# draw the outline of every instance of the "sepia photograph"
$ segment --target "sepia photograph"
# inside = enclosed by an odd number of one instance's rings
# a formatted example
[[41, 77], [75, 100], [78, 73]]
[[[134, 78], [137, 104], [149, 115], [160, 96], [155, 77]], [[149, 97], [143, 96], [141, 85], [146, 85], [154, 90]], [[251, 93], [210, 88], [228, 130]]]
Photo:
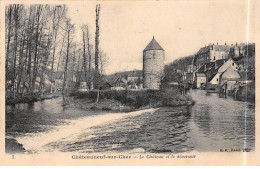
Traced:
[[[221, 153], [217, 156], [234, 154], [242, 157], [252, 153], [257, 153], [256, 116], [256, 65], [255, 52], [257, 45], [254, 23], [257, 2], [248, 0], [227, 1], [221, 0], [209, 0], [183, 1], [168, 1], [63, 1], [2, 2], [1, 25], [2, 36], [1, 65], [3, 96], [1, 114], [1, 126], [3, 123], [4, 155], [14, 159], [25, 156], [36, 157], [43, 154], [51, 158], [53, 154], [64, 155], [63, 160], [104, 160], [129, 160], [127, 165], [131, 165], [130, 160], [173, 160], [196, 160], [200, 154]], [[244, 165], [245, 161], [234, 162], [237, 165]]]

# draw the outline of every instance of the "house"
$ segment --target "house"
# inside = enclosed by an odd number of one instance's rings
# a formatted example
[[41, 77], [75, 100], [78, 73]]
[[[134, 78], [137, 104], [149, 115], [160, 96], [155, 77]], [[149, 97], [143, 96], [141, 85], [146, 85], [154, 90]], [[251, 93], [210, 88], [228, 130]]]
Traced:
[[194, 65], [188, 65], [187, 68], [187, 72], [189, 73], [193, 72], [194, 67], [192, 66]]
[[[60, 93], [62, 92], [64, 76], [64, 71], [55, 71], [57, 72], [52, 72], [51, 75], [51, 88], [50, 92], [53, 93]], [[73, 73], [71, 73], [67, 72], [66, 85], [65, 83], [66, 87], [66, 90], [70, 90], [74, 89], [78, 80], [76, 75]], [[82, 86], [85, 84], [81, 84]]]
[[[216, 87], [218, 87], [220, 76], [223, 72], [224, 72], [230, 67], [231, 67], [236, 71], [238, 71], [239, 67], [238, 66], [234, 61], [234, 60], [230, 58], [231, 59], [225, 60], [223, 61], [225, 62], [219, 63], [219, 65], [215, 67], [215, 71], [211, 73], [208, 79], [209, 84], [212, 85], [216, 85]], [[216, 61], [216, 65], [217, 63], [218, 62], [220, 61]]]
[[187, 79], [187, 75], [186, 77], [187, 73], [188, 72], [183, 72], [182, 75], [182, 82], [186, 82], [184, 83], [188, 82], [186, 81]]
[[62, 92], [63, 82], [64, 76], [64, 72], [62, 71], [56, 71], [58, 72], [53, 72], [51, 76], [52, 76], [52, 82], [51, 89], [51, 93], [60, 93]]
[[197, 88], [201, 88], [203, 84], [204, 86], [206, 83], [206, 77], [205, 73], [198, 73], [198, 72], [194, 75], [196, 76], [195, 79], [195, 84]]
[[127, 76], [126, 74], [126, 78], [127, 82], [131, 82], [138, 81], [138, 79], [142, 80], [143, 78], [143, 72], [142, 71], [138, 71], [134, 70], [135, 71], [131, 71]]
[[224, 72], [220, 74], [219, 79], [219, 85], [221, 88], [225, 87], [227, 91], [232, 89], [232, 85], [233, 87], [235, 83], [236, 85], [236, 83], [241, 77], [237, 70], [234, 67], [230, 66], [224, 71]]
[[124, 77], [120, 76], [119, 77], [118, 76], [114, 82], [113, 87], [110, 88], [113, 90], [124, 90], [128, 87], [127, 82], [127, 81]]
[[133, 71], [129, 73], [126, 77], [128, 88], [133, 89], [142, 89], [143, 87], [143, 72], [139, 71]]
[[186, 73], [186, 80], [188, 84], [193, 84], [193, 73], [192, 72], [190, 73]]

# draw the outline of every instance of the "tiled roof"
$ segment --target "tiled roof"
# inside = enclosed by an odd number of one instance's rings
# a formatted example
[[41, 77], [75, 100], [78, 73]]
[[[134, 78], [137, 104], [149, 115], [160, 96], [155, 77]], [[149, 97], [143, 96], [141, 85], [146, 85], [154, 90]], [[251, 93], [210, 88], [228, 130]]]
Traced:
[[153, 38], [150, 42], [146, 47], [144, 50], [144, 51], [153, 50], [164, 50], [154, 38], [153, 36]]
[[203, 73], [197, 73], [196, 76], [199, 77], [205, 77], [207, 76]]
[[219, 59], [221, 60], [216, 60], [216, 65], [218, 68], [222, 66], [228, 59]]
[[232, 46], [226, 45], [214, 45], [214, 50], [219, 51], [224, 51], [229, 52], [230, 50], [231, 47], [232, 49]]
[[206, 52], [210, 50], [210, 48], [211, 47], [208, 46], [200, 48], [197, 54], [205, 53]]
[[213, 47], [215, 51], [223, 51], [228, 52], [231, 50], [229, 49], [233, 47], [232, 46], [226, 45], [210, 45], [200, 48], [197, 54], [199, 54], [207, 52], [211, 49], [213, 48], [211, 47]]
[[124, 77], [120, 76], [114, 81], [114, 83], [118, 82], [122, 82], [126, 84], [127, 84], [127, 81]]
[[209, 77], [208, 82], [209, 82], [214, 78], [217, 73], [214, 73], [214, 75], [213, 73], [211, 77]]
[[199, 68], [198, 72], [201, 73], [208, 71], [212, 71], [217, 70], [225, 63], [227, 59], [219, 59], [221, 60], [217, 60], [214, 62], [205, 63], [204, 65]]

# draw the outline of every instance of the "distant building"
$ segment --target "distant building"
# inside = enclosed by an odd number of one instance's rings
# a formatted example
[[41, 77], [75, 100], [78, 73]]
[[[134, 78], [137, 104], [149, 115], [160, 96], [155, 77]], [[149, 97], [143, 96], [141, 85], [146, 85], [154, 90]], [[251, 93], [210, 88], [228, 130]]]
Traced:
[[229, 55], [229, 57], [234, 59], [243, 57], [247, 54], [244, 52], [246, 52], [245, 48], [247, 47], [244, 45], [239, 45], [236, 43], [233, 48], [231, 48]]
[[164, 64], [165, 54], [164, 50], [153, 37], [153, 38], [151, 41], [143, 51], [143, 87], [145, 88], [152, 89], [156, 89], [156, 90], [160, 89], [161, 81], [163, 77], [164, 73]]
[[188, 65], [187, 68], [187, 73], [189, 73], [193, 72], [193, 65]]
[[231, 59], [227, 59], [229, 60], [225, 60], [225, 62], [220, 64], [219, 68], [218, 66], [216, 70], [218, 72], [213, 72], [215, 73], [211, 74], [208, 80], [209, 83], [214, 85], [218, 85], [220, 77], [220, 75], [224, 72], [230, 67], [231, 67], [236, 71], [238, 72], [238, 68], [239, 68], [237, 64]]
[[62, 71], [56, 71], [58, 72], [53, 72], [51, 76], [52, 76], [52, 82], [51, 89], [51, 93], [60, 93], [62, 92], [63, 82], [64, 76], [64, 72]]
[[224, 59], [228, 59], [229, 54], [230, 50], [233, 47], [230, 45], [214, 45], [214, 43], [212, 44], [208, 44], [210, 45], [200, 48], [200, 49], [194, 57], [193, 64], [194, 62], [194, 66], [196, 66], [198, 70], [202, 65], [204, 65], [205, 63], [214, 62], [217, 60]]
[[201, 88], [203, 84], [204, 86], [206, 83], [206, 77], [205, 73], [196, 73], [195, 82], [197, 88]]
[[186, 77], [187, 73], [188, 72], [183, 72], [182, 75], [182, 82], [186, 83], [187, 81], [186, 82], [187, 79], [187, 75]]
[[194, 82], [193, 77], [193, 73], [186, 73], [186, 80], [188, 84], [193, 84], [193, 80]]
[[235, 83], [236, 85], [237, 80], [241, 77], [240, 75], [234, 67], [230, 66], [218, 77], [220, 78], [219, 83], [219, 85], [222, 89], [225, 84], [227, 86], [225, 86], [227, 91], [232, 89], [232, 85], [233, 87]]
[[125, 90], [127, 87], [127, 81], [124, 77], [120, 76], [118, 76], [114, 82], [113, 87], [110, 88], [113, 90]]

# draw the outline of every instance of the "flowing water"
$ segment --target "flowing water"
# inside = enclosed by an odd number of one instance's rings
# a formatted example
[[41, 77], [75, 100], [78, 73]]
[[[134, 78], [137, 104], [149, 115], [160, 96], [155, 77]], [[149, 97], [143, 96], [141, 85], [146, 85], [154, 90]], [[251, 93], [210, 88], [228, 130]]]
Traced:
[[221, 98], [215, 93], [210, 93], [200, 90], [193, 90], [188, 93], [197, 103], [191, 107], [185, 106], [179, 107], [152, 109], [138, 111], [126, 113], [121, 113], [89, 111], [70, 108], [63, 109], [61, 104], [62, 100], [59, 98], [37, 102], [32, 104], [20, 104], [6, 107], [6, 137], [16, 139], [25, 149], [27, 153], [50, 152], [79, 152], [83, 153], [102, 152], [135, 152], [168, 153], [189, 152], [194, 150], [199, 151], [210, 151], [218, 152], [222, 150], [231, 151], [231, 150], [242, 151], [246, 148], [248, 150], [254, 150], [255, 144], [255, 105], [247, 102], [236, 101], [231, 98]]

